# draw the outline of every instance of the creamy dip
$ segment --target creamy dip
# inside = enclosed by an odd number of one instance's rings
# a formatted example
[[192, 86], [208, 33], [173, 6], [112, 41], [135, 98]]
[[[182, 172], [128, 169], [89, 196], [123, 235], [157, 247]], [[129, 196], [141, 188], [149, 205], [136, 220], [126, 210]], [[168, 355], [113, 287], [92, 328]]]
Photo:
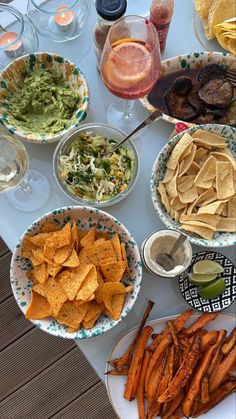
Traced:
[[174, 277], [178, 275], [184, 271], [188, 267], [191, 262], [192, 256], [192, 249], [190, 243], [186, 240], [175, 253], [173, 257], [175, 263], [175, 267], [171, 270], [167, 271], [161, 266], [156, 262], [159, 253], [169, 253], [178, 237], [179, 237], [179, 232], [172, 230], [161, 230], [150, 235], [144, 242], [142, 246], [142, 254], [144, 262], [148, 268], [154, 273], [160, 276], [167, 277]]

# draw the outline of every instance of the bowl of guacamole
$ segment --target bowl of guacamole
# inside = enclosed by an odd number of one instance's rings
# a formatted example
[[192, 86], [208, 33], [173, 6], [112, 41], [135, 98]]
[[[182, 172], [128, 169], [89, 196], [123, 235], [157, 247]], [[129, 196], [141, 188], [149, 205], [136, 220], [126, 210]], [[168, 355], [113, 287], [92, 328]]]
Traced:
[[71, 62], [65, 58], [56, 54], [43, 52], [23, 56], [10, 63], [3, 71], [0, 76], [0, 122], [11, 132], [23, 139], [31, 142], [42, 143], [54, 142], [58, 141], [73, 128], [79, 125], [86, 117], [89, 105], [89, 89], [85, 78], [80, 69]]
[[83, 124], [73, 132], [63, 137], [57, 146], [54, 153], [53, 162], [54, 175], [60, 188], [71, 198], [78, 203], [82, 205], [91, 205], [97, 207], [102, 207], [109, 206], [118, 202], [129, 194], [133, 188], [138, 177], [139, 169], [139, 160], [137, 151], [132, 141], [128, 141], [115, 151], [111, 148], [125, 136], [124, 132], [107, 124], [99, 123]]

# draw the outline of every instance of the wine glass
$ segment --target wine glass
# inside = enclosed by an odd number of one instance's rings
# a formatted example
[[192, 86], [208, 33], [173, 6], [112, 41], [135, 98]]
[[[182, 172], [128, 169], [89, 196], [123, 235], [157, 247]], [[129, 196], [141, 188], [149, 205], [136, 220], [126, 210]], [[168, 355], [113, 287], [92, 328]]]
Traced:
[[16, 208], [27, 212], [34, 211], [45, 205], [50, 195], [50, 188], [47, 178], [41, 173], [34, 169], [29, 169], [29, 159], [28, 154], [24, 145], [17, 137], [12, 135], [4, 128], [0, 128], [0, 193], [7, 192], [7, 197], [10, 203]]
[[121, 98], [126, 99], [125, 104], [125, 110], [122, 112], [118, 105], [113, 104], [108, 108], [107, 115], [107, 120], [112, 125], [127, 130], [132, 129], [135, 124], [135, 120], [131, 111], [133, 102], [131, 101], [144, 97], [153, 87], [158, 79], [160, 70], [160, 52], [159, 41], [156, 29], [149, 20], [141, 16], [130, 15], [123, 17], [113, 24], [109, 31], [103, 51], [101, 59], [101, 75], [104, 83], [111, 93]]

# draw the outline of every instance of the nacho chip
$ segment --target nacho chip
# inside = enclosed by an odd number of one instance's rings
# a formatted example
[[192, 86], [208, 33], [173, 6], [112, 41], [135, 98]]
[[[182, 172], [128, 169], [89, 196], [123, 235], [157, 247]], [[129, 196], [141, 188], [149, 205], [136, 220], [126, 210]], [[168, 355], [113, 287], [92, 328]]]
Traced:
[[100, 315], [102, 312], [102, 307], [95, 301], [93, 301], [89, 303], [88, 309], [84, 318], [83, 321], [87, 323], [95, 317]]
[[195, 205], [200, 206], [206, 205], [218, 199], [217, 198], [216, 191], [215, 192], [214, 188], [210, 188], [206, 190], [200, 194], [195, 202]]
[[42, 319], [50, 316], [51, 314], [51, 308], [46, 298], [37, 293], [33, 291], [32, 292], [31, 301], [30, 305], [27, 310], [25, 316], [28, 319], [33, 319], [37, 320], [38, 319]]
[[63, 266], [68, 267], [74, 268], [78, 266], [80, 262], [79, 259], [79, 258], [77, 254], [75, 249], [73, 248], [71, 253], [68, 257], [62, 264]]
[[78, 227], [77, 226], [75, 222], [74, 222], [71, 229], [71, 239], [73, 246], [77, 253], [78, 253], [79, 248], [80, 244], [80, 240]]
[[179, 198], [179, 196], [171, 200], [171, 207], [173, 207], [173, 209], [177, 211], [181, 210], [186, 207], [186, 204], [181, 202]]
[[47, 266], [45, 262], [41, 264], [34, 267], [34, 276], [37, 282], [44, 284], [48, 277], [47, 270]]
[[133, 287], [132, 286], [128, 286], [126, 288], [123, 283], [117, 282], [112, 283], [110, 282], [106, 282], [102, 287], [102, 291], [103, 301], [106, 307], [111, 313], [113, 312], [112, 303], [112, 299], [114, 295], [123, 294], [131, 291]]
[[236, 218], [236, 195], [234, 195], [228, 202], [228, 217], [231, 218]]
[[198, 147], [194, 144], [192, 144], [191, 150], [189, 155], [182, 160], [180, 164], [179, 172], [179, 176], [183, 176], [188, 170], [192, 163], [193, 163], [195, 155], [197, 148]]
[[186, 173], [188, 175], [195, 175], [200, 171], [200, 167], [194, 160], [188, 169]]
[[233, 168], [231, 163], [229, 162], [217, 161], [216, 170], [216, 185], [217, 195], [218, 199], [225, 199], [230, 197], [234, 195], [233, 172]]
[[77, 300], [73, 301], [76, 302], [78, 308], [80, 305], [87, 304], [89, 302], [94, 300], [95, 298], [95, 293], [91, 294], [86, 300], [87, 301], [83, 300]]
[[72, 251], [72, 243], [71, 243], [57, 249], [53, 258], [54, 262], [59, 265], [62, 265], [70, 255]]
[[210, 225], [216, 228], [220, 220], [220, 216], [219, 216], [212, 214], [192, 214], [190, 215], [182, 215], [180, 218], [181, 222], [186, 223], [193, 221], [197, 221], [202, 222], [206, 224], [206, 228], [209, 224]]
[[57, 317], [58, 314], [61, 308], [67, 299], [67, 296], [64, 291], [60, 283], [61, 282], [56, 281], [55, 278], [49, 278], [46, 283], [46, 297], [51, 307], [52, 316]]
[[76, 295], [76, 299], [79, 300], [86, 300], [95, 292], [98, 287], [97, 272], [95, 266], [92, 266], [82, 284], [79, 290]]
[[41, 264], [48, 260], [43, 254], [43, 253], [42, 249], [38, 248], [32, 248], [31, 251], [32, 252], [31, 255], [30, 259], [32, 263], [33, 266], [36, 266]]
[[27, 259], [31, 259], [32, 253], [32, 249], [37, 249], [37, 247], [32, 245], [31, 238], [31, 236], [26, 235], [23, 241], [21, 253], [21, 256], [27, 258]]
[[164, 179], [160, 182], [164, 184], [170, 182], [170, 181], [172, 178], [174, 174], [175, 170], [173, 170], [167, 167], [164, 178], [162, 178]]
[[120, 294], [118, 295], [114, 295], [112, 298], [112, 307], [111, 318], [114, 320], [119, 320], [120, 317], [122, 312], [125, 300], [125, 294]]
[[183, 192], [187, 191], [188, 190], [193, 187], [194, 183], [195, 176], [193, 175], [185, 175], [187, 176], [183, 176], [179, 178], [178, 177], [177, 184], [178, 191]]
[[185, 223], [181, 225], [181, 229], [186, 230], [184, 231], [189, 231], [193, 233], [197, 234], [207, 240], [211, 240], [213, 236], [214, 232], [215, 231], [207, 227], [203, 226]]
[[126, 271], [129, 276], [131, 275], [130, 268], [129, 269], [129, 264], [126, 252], [125, 243], [121, 243], [121, 248], [122, 258], [123, 260], [126, 264]]
[[201, 214], [216, 214], [219, 208], [222, 207], [222, 202], [223, 204], [227, 201], [218, 200], [206, 205], [202, 205], [198, 210], [198, 213]]
[[101, 314], [98, 314], [96, 315], [88, 321], [87, 322], [83, 320], [82, 322], [83, 326], [85, 329], [89, 329], [93, 327], [96, 321], [100, 315]]
[[80, 264], [91, 264], [91, 261], [89, 257], [88, 256], [87, 252], [87, 248], [83, 248], [79, 251], [78, 256]]
[[94, 266], [90, 263], [91, 264], [80, 264], [77, 268], [72, 270], [73, 271], [65, 270], [61, 273], [58, 275], [58, 279], [68, 299], [72, 301], [75, 297], [81, 286], [85, 280], [88, 274]]
[[217, 231], [230, 232], [236, 232], [236, 218], [226, 218], [220, 217], [220, 219], [217, 225]]
[[177, 165], [174, 175], [171, 180], [171, 181], [165, 184], [165, 188], [170, 198], [174, 198], [178, 196], [177, 185], [177, 179], [179, 171], [179, 166]]
[[58, 225], [52, 222], [46, 221], [44, 221], [41, 226], [41, 231], [42, 233], [46, 233], [55, 232], [61, 230], [61, 227]]
[[198, 188], [194, 185], [191, 189], [187, 190], [184, 192], [180, 192], [179, 194], [179, 198], [182, 203], [190, 203], [194, 201], [198, 196], [197, 189]]
[[47, 261], [48, 260], [53, 261], [54, 256], [56, 251], [54, 244], [52, 242], [48, 242], [46, 238], [45, 244], [43, 248], [43, 257], [45, 257]]
[[205, 158], [209, 158], [208, 157], [209, 152], [208, 149], [201, 147], [197, 147], [197, 149], [195, 155], [195, 162], [203, 161]]
[[227, 146], [227, 144], [224, 138], [223, 137], [211, 132], [203, 130], [196, 130], [192, 135], [192, 136], [194, 143], [199, 144], [203, 144], [211, 147], [218, 148], [226, 148]]
[[62, 267], [63, 266], [58, 265], [52, 266], [54, 265], [47, 264], [47, 271], [48, 275], [49, 275], [53, 277], [54, 277], [61, 271]]
[[56, 232], [52, 233], [51, 233], [50, 237], [47, 238], [48, 245], [50, 246], [50, 242], [52, 243], [52, 247], [53, 246], [57, 249], [61, 247], [63, 247], [70, 244], [72, 242], [71, 233], [71, 225], [72, 224], [68, 223], [60, 230]]
[[160, 183], [159, 184], [159, 185], [157, 189], [159, 192], [161, 199], [161, 201], [165, 208], [168, 214], [170, 213], [170, 204], [168, 196], [166, 192], [166, 189], [164, 185]]
[[88, 307], [84, 305], [78, 308], [74, 302], [68, 302], [64, 303], [60, 311], [57, 316], [57, 320], [61, 323], [68, 326], [74, 328], [72, 329], [78, 330], [83, 319], [86, 314]]
[[80, 244], [82, 247], [86, 247], [91, 246], [93, 245], [95, 241], [96, 231], [96, 227], [94, 227], [90, 229], [84, 237], [80, 240]]
[[41, 248], [42, 249], [43, 249], [45, 244], [45, 240], [50, 236], [50, 233], [46, 233], [47, 232], [43, 233], [40, 233], [30, 237], [30, 242], [34, 244], [36, 246]]
[[34, 285], [33, 286], [32, 290], [36, 292], [38, 294], [44, 297], [46, 297], [47, 290], [46, 283], [42, 284], [38, 283]]
[[122, 260], [121, 249], [120, 241], [118, 233], [117, 233], [112, 237], [111, 242], [117, 257], [117, 260], [120, 261]]
[[182, 137], [180, 139], [175, 146], [167, 163], [167, 167], [173, 170], [176, 169], [177, 166], [181, 157], [188, 147], [193, 142], [192, 138], [188, 133], [184, 133]]
[[121, 281], [122, 278], [126, 268], [126, 263], [123, 261], [116, 261], [118, 262], [113, 262], [100, 264], [100, 268], [104, 278], [106, 282], [117, 282]]
[[219, 161], [223, 161], [230, 162], [232, 165], [234, 170], [236, 170], [236, 162], [233, 155], [232, 154], [229, 149], [223, 149], [223, 150], [216, 152], [217, 151], [212, 151], [211, 154], [212, 155]]
[[110, 241], [106, 241], [104, 242], [96, 243], [92, 246], [87, 247], [86, 249], [86, 253], [90, 260], [94, 265], [99, 266], [101, 262], [105, 259], [112, 258], [116, 261], [117, 257], [112, 245]]

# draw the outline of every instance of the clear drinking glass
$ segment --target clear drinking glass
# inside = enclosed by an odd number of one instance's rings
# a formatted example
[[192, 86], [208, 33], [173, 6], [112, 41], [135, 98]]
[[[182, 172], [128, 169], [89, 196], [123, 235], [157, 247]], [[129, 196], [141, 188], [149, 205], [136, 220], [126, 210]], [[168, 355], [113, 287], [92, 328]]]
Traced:
[[0, 127], [0, 193], [7, 192], [7, 197], [10, 203], [16, 208], [27, 212], [34, 211], [45, 205], [50, 195], [50, 188], [47, 178], [41, 173], [34, 169], [29, 169], [29, 159], [28, 154], [24, 145], [17, 137], [10, 134], [6, 129]]
[[113, 104], [108, 108], [107, 115], [107, 119], [110, 124], [128, 131], [136, 124], [132, 114], [132, 101], [144, 97], [152, 88], [158, 79], [160, 70], [160, 50], [158, 37], [156, 29], [150, 21], [144, 17], [133, 15], [122, 17], [112, 26], [108, 34], [101, 59], [101, 75], [104, 83], [109, 90], [116, 96], [125, 99], [125, 110], [122, 112], [119, 106]]

